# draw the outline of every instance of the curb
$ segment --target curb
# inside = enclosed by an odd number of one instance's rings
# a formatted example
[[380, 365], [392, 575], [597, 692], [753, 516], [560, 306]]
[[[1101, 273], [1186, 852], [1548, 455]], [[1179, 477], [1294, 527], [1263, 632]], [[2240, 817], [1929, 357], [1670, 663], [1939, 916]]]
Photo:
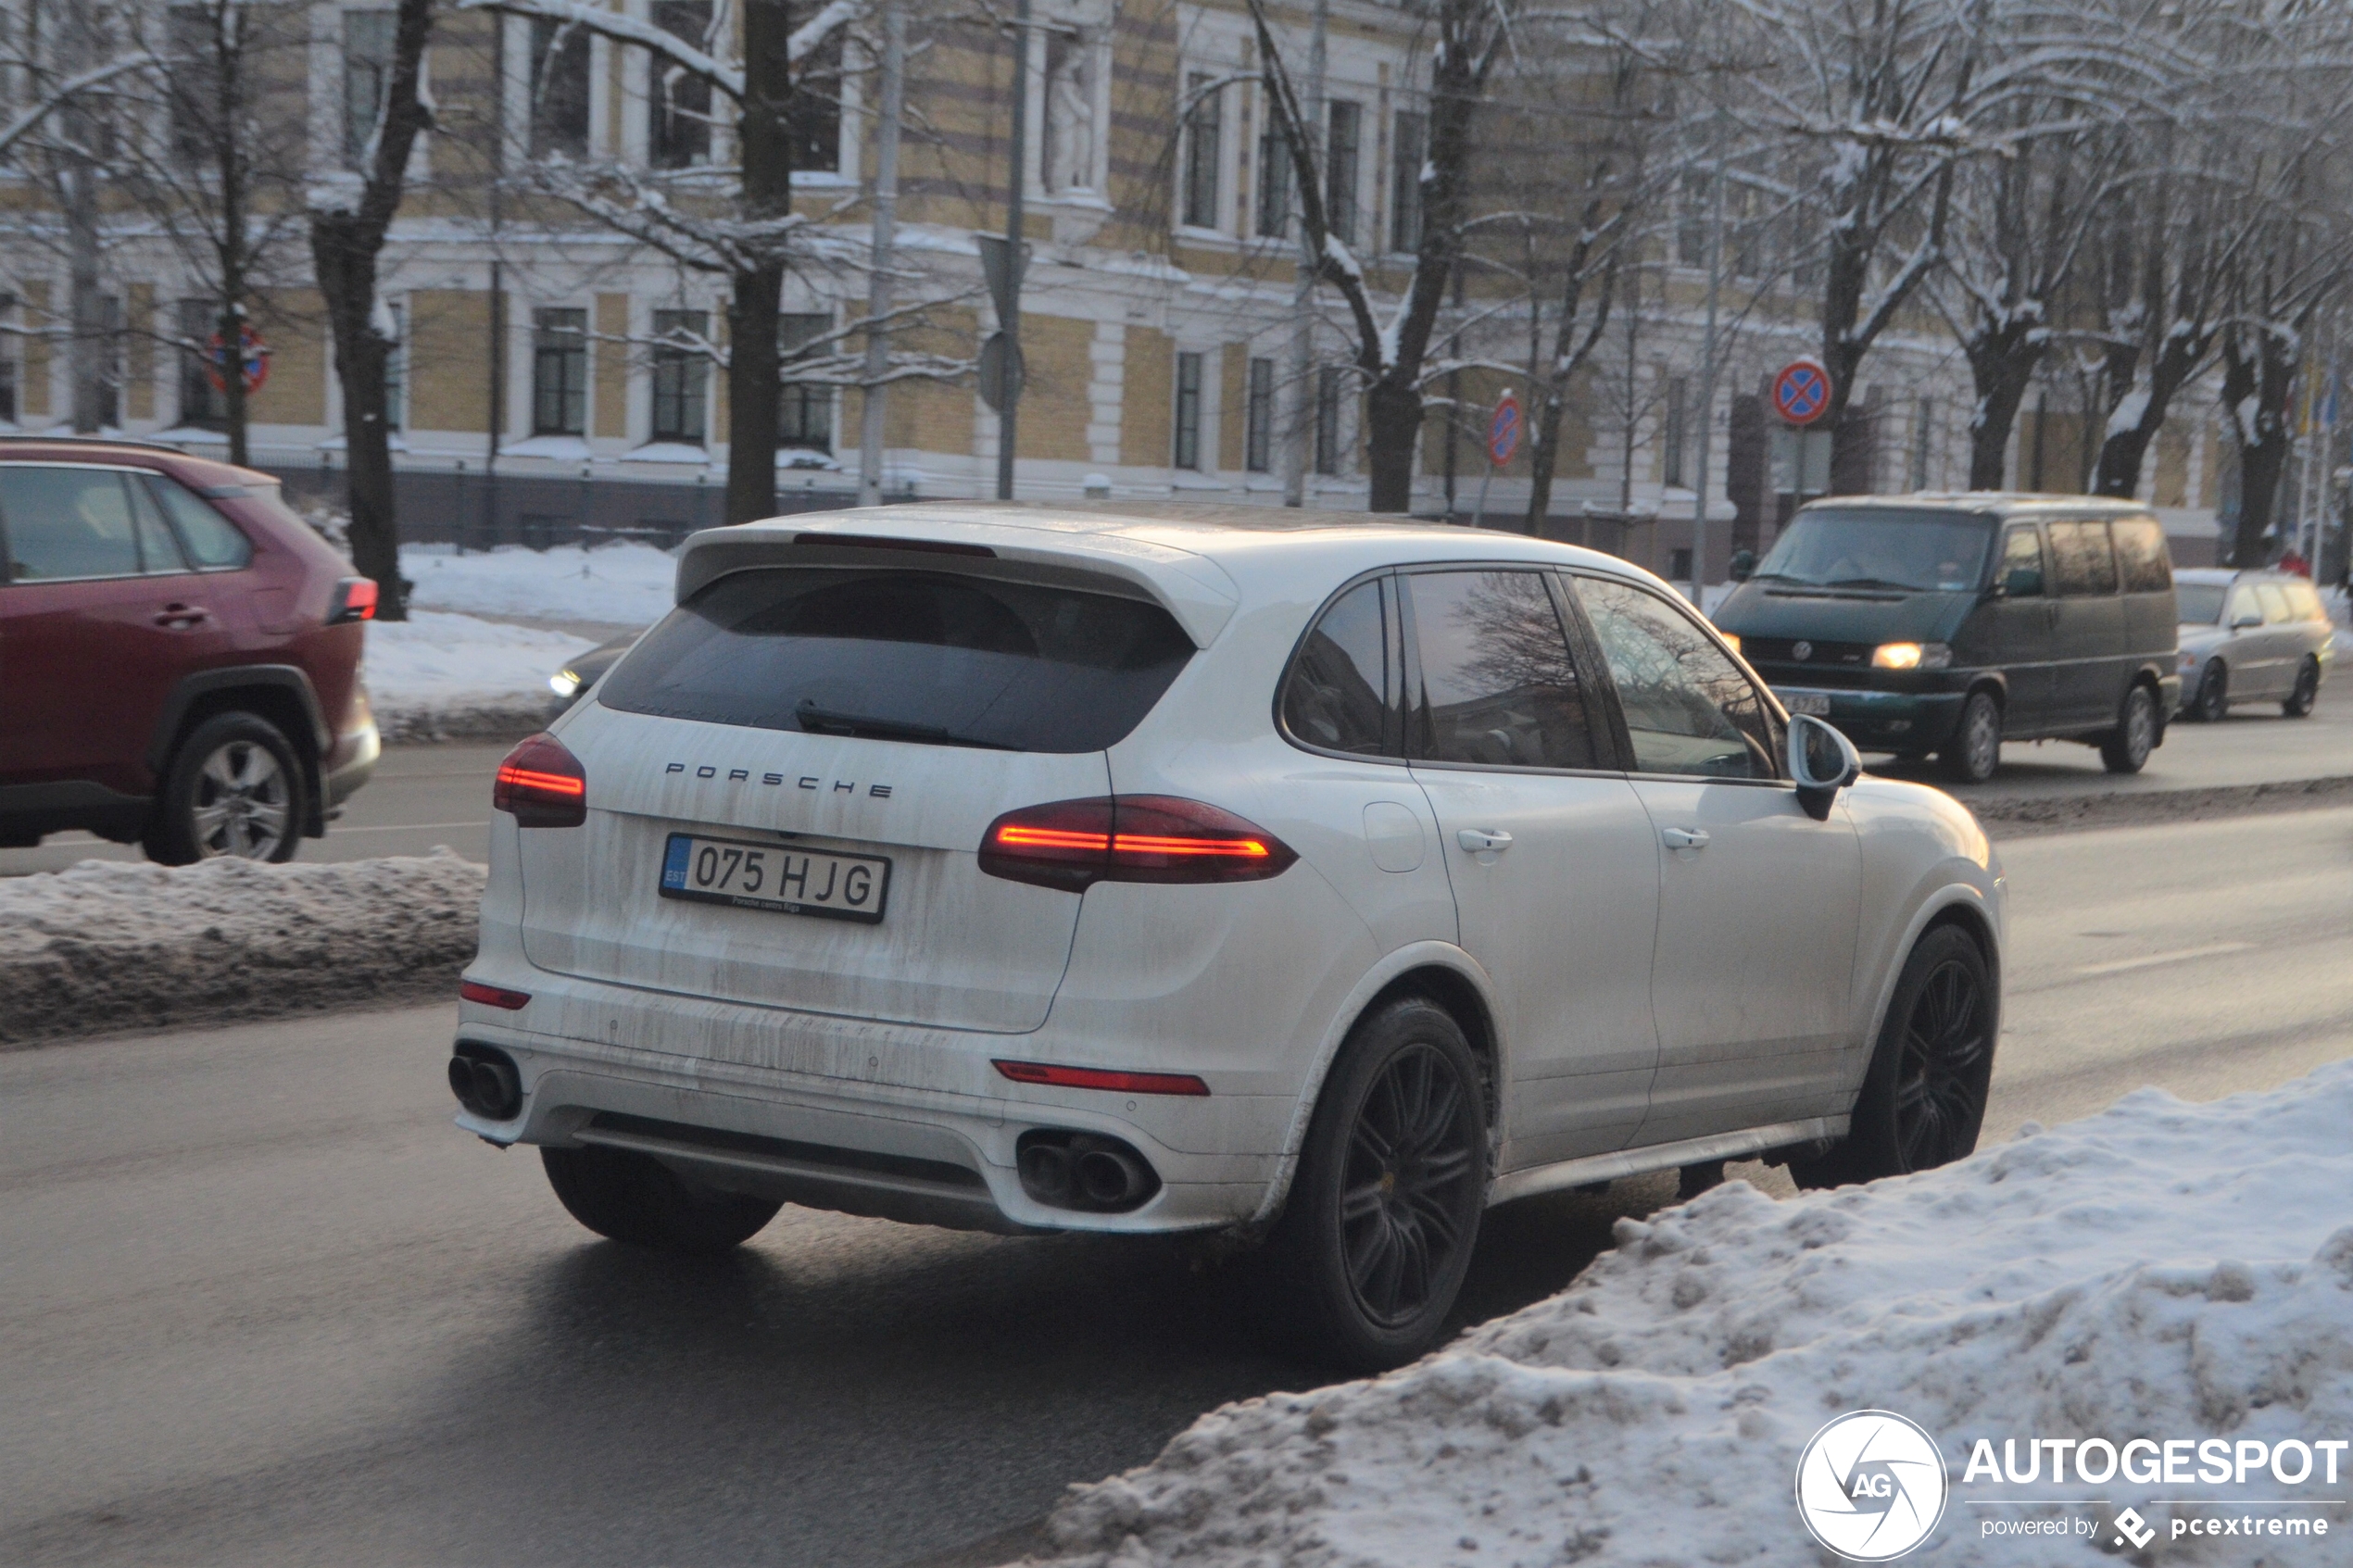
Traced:
[[2251, 784], [2133, 793], [1963, 800], [1993, 839], [2003, 840], [2104, 827], [2183, 822], [2353, 806], [2353, 774], [2298, 780], [2265, 782]]

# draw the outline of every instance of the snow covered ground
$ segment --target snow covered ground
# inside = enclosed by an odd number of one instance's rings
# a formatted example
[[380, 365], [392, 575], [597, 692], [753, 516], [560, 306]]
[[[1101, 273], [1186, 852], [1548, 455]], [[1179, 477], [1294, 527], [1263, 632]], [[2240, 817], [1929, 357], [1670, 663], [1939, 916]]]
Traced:
[[454, 995], [459, 970], [473, 956], [484, 870], [444, 848], [431, 855], [320, 864], [267, 865], [225, 859], [182, 868], [92, 860], [57, 872], [0, 879], [0, 1046], [33, 1044], [78, 1035]]
[[[2086, 1563], [2120, 1554], [2113, 1511], [2130, 1507], [2157, 1530], [2153, 1555], [2120, 1552], [2134, 1563], [2347, 1564], [2353, 1553], [2353, 1061], [2271, 1092], [2197, 1107], [2144, 1089], [2101, 1115], [2007, 1144], [1926, 1175], [1776, 1203], [1739, 1182], [1618, 1232], [1618, 1245], [1561, 1295], [1471, 1332], [1454, 1346], [1381, 1379], [1250, 1400], [1205, 1415], [1145, 1468], [1073, 1491], [1048, 1527], [1066, 1564], [1351, 1565], [1833, 1564], [1803, 1528], [1793, 1496], [1800, 1452], [1833, 1416], [1876, 1407], [1917, 1421], [1939, 1443], [1952, 1493], [1940, 1524], [1906, 1562], [2019, 1565]], [[2338, 1440], [2333, 1486], [2311, 1450], [2309, 1480], [2284, 1485], [2258, 1462], [2248, 1485], [2054, 1479], [2020, 1486], [1965, 1474], [1978, 1444], [2036, 1439], [2223, 1439], [2233, 1461], [2258, 1445]], [[2326, 1538], [2174, 1536], [2175, 1522], [2207, 1517], [2187, 1499], [2265, 1505], [2221, 1510], [2233, 1517], [2327, 1520]], [[2025, 1520], [2060, 1521], [2061, 1535], [2004, 1535]]]
[[537, 551], [518, 546], [460, 555], [448, 545], [410, 545], [401, 550], [402, 573], [415, 584], [411, 602], [426, 608], [524, 619], [600, 622], [635, 628], [651, 624], [673, 608], [676, 563], [674, 556], [642, 543], [623, 542], [586, 550], [572, 547]]
[[547, 717], [554, 696], [547, 682], [571, 657], [593, 645], [579, 636], [447, 612], [414, 609], [406, 622], [371, 621], [368, 624], [364, 675], [380, 730], [392, 742], [519, 734], [537, 727]]

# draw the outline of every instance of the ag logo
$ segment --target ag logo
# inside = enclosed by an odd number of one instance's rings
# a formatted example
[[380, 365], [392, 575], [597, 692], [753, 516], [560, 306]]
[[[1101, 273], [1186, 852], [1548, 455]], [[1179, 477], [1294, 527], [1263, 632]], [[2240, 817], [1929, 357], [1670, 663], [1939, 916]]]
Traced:
[[1940, 1451], [1925, 1430], [1904, 1417], [1883, 1411], [1862, 1411], [1837, 1418], [1814, 1435], [1799, 1461], [1795, 1496], [1801, 1516], [1814, 1537], [1835, 1554], [1854, 1562], [1879, 1562], [1901, 1557], [1924, 1541], [1935, 1529], [1947, 1501], [1947, 1477]]

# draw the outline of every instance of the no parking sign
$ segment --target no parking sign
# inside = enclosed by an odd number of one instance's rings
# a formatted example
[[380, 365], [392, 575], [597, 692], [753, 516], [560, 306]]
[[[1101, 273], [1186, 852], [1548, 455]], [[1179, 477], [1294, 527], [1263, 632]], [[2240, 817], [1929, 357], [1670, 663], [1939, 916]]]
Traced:
[[1831, 402], [1831, 382], [1827, 369], [1818, 359], [1804, 358], [1790, 362], [1778, 372], [1772, 383], [1771, 397], [1776, 412], [1787, 424], [1802, 427], [1815, 423], [1827, 413]]

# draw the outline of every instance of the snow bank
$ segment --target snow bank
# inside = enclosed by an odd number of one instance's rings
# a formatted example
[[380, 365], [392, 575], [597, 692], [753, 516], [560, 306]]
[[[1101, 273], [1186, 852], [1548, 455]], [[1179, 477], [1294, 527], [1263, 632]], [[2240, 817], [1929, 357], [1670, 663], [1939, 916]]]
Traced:
[[459, 971], [476, 950], [477, 912], [484, 870], [439, 847], [432, 855], [333, 863], [269, 865], [226, 859], [182, 868], [92, 860], [61, 872], [0, 879], [0, 1045], [25, 1045], [85, 1034], [453, 996]]
[[677, 559], [671, 554], [642, 543], [625, 542], [586, 550], [561, 547], [540, 551], [516, 546], [460, 555], [449, 545], [409, 545], [401, 550], [401, 572], [414, 583], [410, 602], [429, 608], [541, 620], [604, 622], [635, 628], [651, 624], [673, 608]]
[[2353, 1513], [2331, 1507], [2328, 1540], [2171, 1539], [2168, 1499], [2346, 1498], [2353, 1473], [2333, 1486], [2198, 1486], [2083, 1483], [2012, 1486], [1964, 1479], [1976, 1439], [2034, 1436], [2336, 1440], [2353, 1435], [2353, 1061], [2274, 1091], [2197, 1107], [2144, 1089], [2100, 1116], [2021, 1138], [1937, 1173], [1778, 1203], [1737, 1182], [1643, 1223], [1620, 1221], [1617, 1245], [1563, 1294], [1472, 1332], [1452, 1348], [1381, 1379], [1246, 1401], [1211, 1413], [1172, 1441], [1153, 1464], [1075, 1491], [1049, 1523], [1049, 1537], [1074, 1565], [1183, 1563], [1314, 1565], [1831, 1563], [1804, 1530], [1792, 1499], [1796, 1462], [1810, 1436], [1836, 1414], [1879, 1407], [1919, 1422], [1940, 1443], [1954, 1493], [1940, 1527], [1908, 1562], [2025, 1565], [2098, 1562], [2113, 1535], [1983, 1538], [1984, 1521], [2096, 1512], [1983, 1507], [1996, 1498], [2099, 1499], [2156, 1524], [2165, 1562], [2353, 1562]]
[[377, 722], [388, 742], [521, 734], [536, 728], [547, 719], [554, 697], [547, 681], [573, 656], [594, 645], [568, 633], [489, 621], [469, 615], [413, 609], [407, 622], [368, 622], [364, 674]]

